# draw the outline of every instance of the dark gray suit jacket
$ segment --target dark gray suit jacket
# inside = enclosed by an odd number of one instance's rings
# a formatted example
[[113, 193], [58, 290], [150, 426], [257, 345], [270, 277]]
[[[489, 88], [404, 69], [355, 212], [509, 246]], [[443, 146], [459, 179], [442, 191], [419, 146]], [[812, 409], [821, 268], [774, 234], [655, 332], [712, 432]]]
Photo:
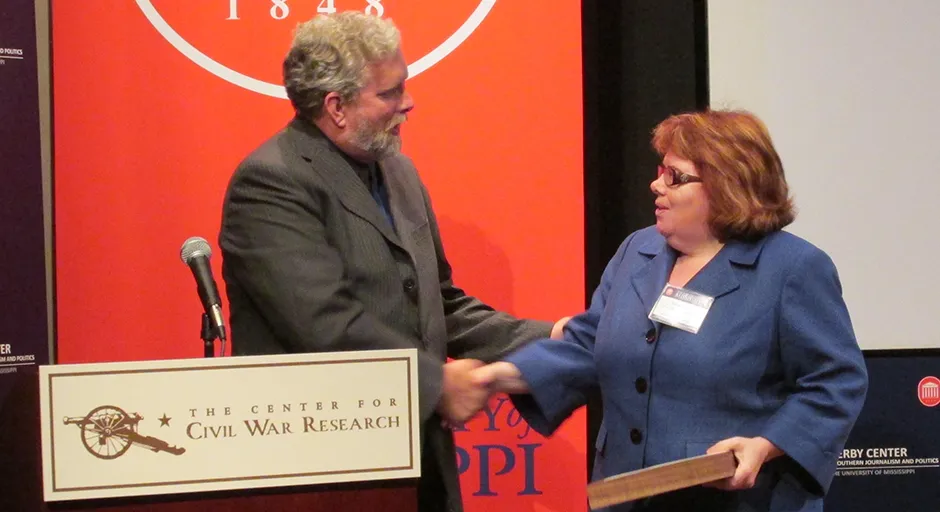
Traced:
[[441, 393], [442, 364], [446, 357], [494, 360], [524, 341], [549, 335], [551, 323], [521, 320], [492, 309], [454, 286], [427, 192], [410, 160], [399, 155], [380, 162], [395, 224], [394, 231], [362, 180], [340, 152], [314, 125], [295, 118], [286, 128], [260, 146], [241, 163], [231, 179], [224, 202], [219, 244], [223, 255], [223, 272], [231, 313], [232, 350], [235, 355], [411, 348], [418, 348], [422, 435], [425, 449], [432, 450], [440, 468], [424, 468], [423, 473], [438, 469], [445, 483], [450, 510], [461, 511], [452, 433], [442, 428], [434, 410]]

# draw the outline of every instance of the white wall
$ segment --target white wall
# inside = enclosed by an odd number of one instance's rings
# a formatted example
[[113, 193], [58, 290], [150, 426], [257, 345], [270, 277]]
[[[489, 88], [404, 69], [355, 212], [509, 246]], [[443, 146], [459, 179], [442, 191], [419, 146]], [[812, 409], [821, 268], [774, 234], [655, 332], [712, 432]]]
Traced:
[[934, 322], [940, 321], [940, 97], [940, 0], [710, 0], [708, 5], [710, 86], [712, 108], [744, 108], [752, 111], [766, 121], [783, 162], [800, 214], [790, 229], [828, 252], [839, 269], [845, 296], [861, 346], [866, 349], [940, 347], [940, 336]]

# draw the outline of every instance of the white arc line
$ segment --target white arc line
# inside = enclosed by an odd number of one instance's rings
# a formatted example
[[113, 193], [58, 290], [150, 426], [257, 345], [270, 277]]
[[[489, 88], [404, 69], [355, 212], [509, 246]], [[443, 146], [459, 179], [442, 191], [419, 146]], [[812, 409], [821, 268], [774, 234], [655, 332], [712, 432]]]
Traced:
[[[135, 0], [138, 6], [148, 20], [171, 45], [196, 64], [213, 74], [233, 84], [258, 93], [277, 98], [287, 99], [286, 93], [282, 85], [262, 81], [234, 70], [216, 61], [199, 50], [187, 41], [168, 24], [153, 5], [151, 0]], [[480, 2], [467, 20], [446, 40], [426, 55], [409, 65], [409, 78], [413, 78], [430, 68], [451, 53], [471, 35], [486, 17], [495, 5], [498, 0], [480, 0]]]

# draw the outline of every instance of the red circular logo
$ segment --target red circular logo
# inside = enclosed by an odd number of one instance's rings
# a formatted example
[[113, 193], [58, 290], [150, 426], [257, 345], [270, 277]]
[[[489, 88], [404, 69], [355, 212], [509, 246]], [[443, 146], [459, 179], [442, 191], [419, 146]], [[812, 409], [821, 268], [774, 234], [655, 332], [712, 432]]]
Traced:
[[940, 402], [940, 379], [933, 376], [929, 376], [924, 378], [919, 382], [917, 391], [919, 400], [924, 406], [931, 407], [937, 406]]

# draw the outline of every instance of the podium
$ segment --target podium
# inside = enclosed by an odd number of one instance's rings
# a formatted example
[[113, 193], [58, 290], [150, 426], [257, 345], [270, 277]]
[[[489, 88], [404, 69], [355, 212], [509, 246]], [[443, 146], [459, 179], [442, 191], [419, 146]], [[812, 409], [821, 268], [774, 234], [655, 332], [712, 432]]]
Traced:
[[383, 351], [54, 366], [42, 367], [38, 375], [22, 375], [0, 415], [0, 454], [7, 462], [0, 472], [0, 510], [223, 511], [302, 510], [336, 512], [349, 510], [416, 511], [420, 467], [416, 350]]

